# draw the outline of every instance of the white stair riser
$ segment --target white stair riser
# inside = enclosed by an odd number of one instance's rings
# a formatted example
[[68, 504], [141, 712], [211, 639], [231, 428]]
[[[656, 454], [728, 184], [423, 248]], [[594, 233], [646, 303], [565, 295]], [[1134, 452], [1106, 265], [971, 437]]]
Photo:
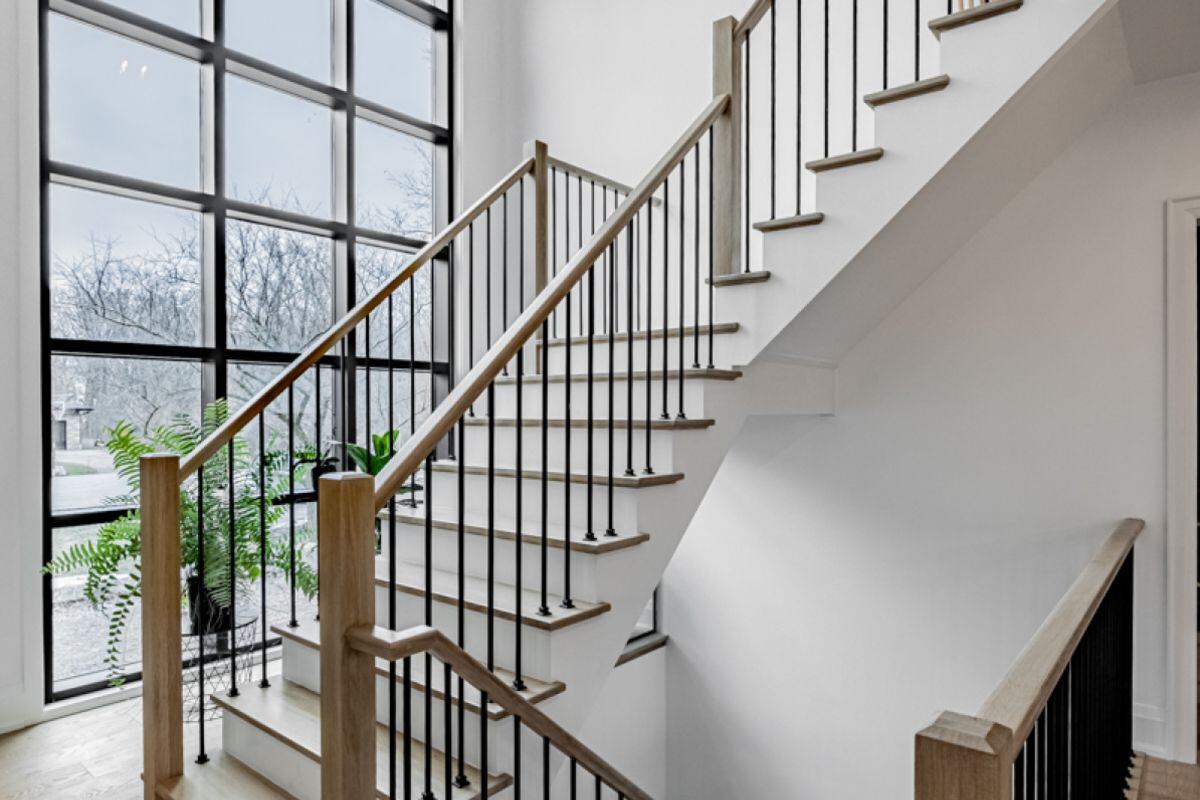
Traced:
[[[548, 349], [548, 367], [551, 374], [565, 371], [568, 348], [570, 353], [572, 371], [586, 372], [588, 360], [588, 348], [586, 343], [576, 343], [569, 346], [559, 344]], [[648, 359], [653, 368], [660, 370], [664, 362], [663, 343], [662, 338], [654, 338], [648, 354], [646, 339], [634, 339], [632, 364], [636, 370], [644, 369]], [[702, 329], [697, 363], [693, 336], [685, 336], [683, 359], [684, 368], [710, 365], [708, 336], [706, 330]], [[607, 372], [609, 365], [609, 347], [607, 339], [596, 336], [593, 348], [593, 370]], [[616, 341], [613, 348], [615, 355], [613, 367], [617, 372], [627, 369], [630, 362], [628, 342]], [[666, 364], [672, 369], [679, 366], [679, 337], [671, 336], [667, 340]], [[731, 350], [721, 338], [728, 335], [715, 334], [713, 352], [715, 358], [721, 359], [721, 363], [730, 363], [725, 357]]]
[[[684, 379], [683, 411], [688, 417], [701, 418], [705, 416], [704, 385], [707, 381], [699, 379]], [[531, 376], [522, 383], [523, 399], [522, 417], [526, 419], [541, 417], [541, 378]], [[495, 417], [516, 417], [516, 384], [503, 383], [495, 386]], [[548, 382], [547, 414], [551, 418], [566, 418], [565, 382]], [[573, 419], [586, 419], [589, 392], [587, 381], [575, 380], [569, 383], [571, 390], [571, 414]], [[592, 385], [593, 417], [608, 419], [609, 382], [596, 380]], [[613, 399], [612, 407], [617, 419], [627, 419], [629, 407], [628, 380], [617, 380], [612, 383]], [[647, 398], [646, 380], [637, 378], [633, 382], [633, 419], [644, 420], [646, 416]], [[650, 382], [649, 406], [652, 419], [660, 416], [663, 410], [661, 375], [655, 375]], [[679, 412], [678, 377], [668, 376], [666, 411], [673, 417]], [[480, 398], [473, 407], [478, 416], [487, 416], [487, 396]]]
[[[656, 470], [672, 471], [673, 467], [673, 437], [696, 431], [652, 430], [650, 434], [651, 462]], [[460, 450], [468, 465], [486, 466], [488, 462], [488, 432], [486, 426], [472, 426], [467, 429], [466, 446]], [[522, 465], [524, 469], [540, 468], [542, 464], [542, 427], [521, 427]], [[496, 467], [515, 467], [517, 428], [496, 426], [494, 432], [496, 447]], [[547, 467], [552, 470], [563, 471], [566, 466], [566, 429], [562, 427], [549, 427], [546, 436]], [[594, 426], [591, 438], [593, 475], [608, 475], [609, 432], [608, 427]], [[588, 434], [586, 428], [570, 429], [570, 466], [573, 471], [585, 474], [588, 464]], [[618, 426], [612, 432], [613, 463], [617, 476], [623, 473], [626, 462], [629, 431]], [[646, 444], [646, 430], [635, 428], [632, 435], [634, 451], [644, 459]]]
[[[565, 520], [565, 502], [568, 492], [570, 499], [570, 523], [574, 526], [581, 526], [586, 518], [588, 487], [584, 484], [547, 481], [547, 518], [550, 524], [560, 527]], [[637, 496], [641, 493], [667, 491], [671, 487], [629, 488], [613, 487], [613, 528], [622, 533], [632, 533], [638, 530]], [[433, 476], [432, 501], [435, 518], [454, 519], [458, 512], [458, 474], [435, 472]], [[494, 477], [494, 519], [497, 526], [512, 530], [516, 519], [516, 477]], [[488, 490], [487, 475], [464, 474], [464, 507], [468, 519], [486, 519]], [[521, 482], [523, 529], [541, 531], [541, 497], [542, 485], [540, 479], [524, 478]], [[607, 509], [609, 486], [596, 484], [592, 488], [593, 517], [597, 526], [608, 525]], [[641, 470], [643, 460], [635, 453], [635, 469]]]
[[[546, 681], [553, 678], [553, 639], [556, 633], [522, 624], [522, 672]], [[466, 642], [465, 650], [482, 663], [487, 664], [487, 613], [467, 607], [464, 611]], [[496, 616], [494, 629], [495, 666], [515, 671], [516, 622]], [[425, 597], [396, 590], [397, 628], [402, 629], [425, 624]], [[444, 631], [457, 641], [457, 605], [435, 600], [433, 606], [433, 625]], [[388, 617], [387, 588], [376, 586], [376, 620], [378, 624], [386, 624]], [[537, 614], [537, 602], [527, 602], [523, 611], [526, 618]]]
[[[591, 601], [598, 601], [596, 582], [596, 560], [603, 557], [573, 550], [570, 557], [572, 594], [576, 598]], [[458, 535], [456, 531], [432, 527], [432, 561], [434, 569], [457, 574], [459, 556]], [[397, 523], [397, 559], [413, 564], [425, 564], [425, 527], [416, 524]], [[463, 534], [465, 572], [468, 576], [487, 578], [487, 536], [474, 534]], [[516, 562], [517, 542], [495, 537], [494, 577], [499, 583], [516, 585]], [[522, 558], [522, 586], [539, 590], [541, 578], [541, 548], [538, 544], [524, 543], [520, 546]], [[560, 596], [564, 593], [565, 552], [563, 548], [547, 546], [547, 591]], [[385, 560], [388, 554], [388, 523], [384, 521], [383, 556]], [[603, 537], [604, 529], [596, 531], [598, 537]]]
[[[320, 694], [320, 652], [314, 649], [285, 639], [283, 678], [316, 693]], [[479, 767], [480, 757], [481, 726], [476, 704], [463, 709], [465, 724], [463, 742], [466, 764]], [[512, 724], [511, 719], [487, 721], [490, 771], [494, 772], [506, 770], [499, 767], [500, 739]], [[425, 692], [414, 683], [411, 701], [412, 736], [421, 741], [427, 741], [425, 718]], [[445, 700], [435, 694], [431, 697], [432, 707], [434, 748], [449, 753], [444, 737]], [[375, 691], [376, 720], [386, 726], [389, 722], [388, 675], [377, 675]], [[403, 731], [403, 664], [396, 663], [396, 722], [398, 731]], [[453, 737], [452, 750], [457, 761], [458, 756], [458, 704], [451, 703]], [[424, 656], [412, 658], [412, 675], [414, 680], [424, 684]], [[443, 675], [441, 663], [433, 659], [435, 691], [443, 691]], [[453, 696], [457, 696], [458, 677], [453, 675], [451, 683]], [[468, 698], [478, 698], [478, 693], [466, 684]], [[397, 749], [402, 748], [402, 741], [398, 736]], [[386, 669], [386, 664], [380, 660], [379, 665]]]
[[319, 763], [227, 710], [222, 717], [222, 749], [256, 772], [274, 785], [300, 800], [321, 800], [321, 773]]

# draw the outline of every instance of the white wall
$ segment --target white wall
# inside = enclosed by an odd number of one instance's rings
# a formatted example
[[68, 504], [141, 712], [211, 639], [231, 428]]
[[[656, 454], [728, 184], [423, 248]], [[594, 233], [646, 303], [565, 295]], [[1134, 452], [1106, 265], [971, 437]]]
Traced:
[[41, 476], [39, 382], [38, 276], [36, 94], [36, 3], [4, 3], [0, 5], [0, 109], [0, 193], [0, 375], [8, 376], [0, 384], [0, 440], [6, 453], [0, 464], [0, 565], [0, 731], [33, 721], [41, 714], [41, 618], [39, 565], [41, 541]]
[[1200, 193], [1196, 130], [1200, 130], [1200, 74], [1136, 87], [846, 356], [839, 368], [839, 413], [800, 438], [768, 419], [749, 427], [721, 470], [663, 581], [665, 625], [673, 640], [669, 658], [669, 796], [695, 798], [777, 795], [840, 798], [906, 797], [912, 782], [912, 736], [942, 709], [973, 713], [1101, 538], [1124, 516], [1142, 516], [1149, 524], [1137, 551], [1136, 733], [1140, 747], [1163, 748], [1166, 674], [1164, 498], [1164, 200]]
[[[666, 782], [667, 762], [666, 746], [667, 726], [667, 706], [666, 673], [668, 646], [637, 658], [611, 671], [578, 738], [653, 797], [668, 798]], [[583, 795], [591, 789], [585, 785]]]

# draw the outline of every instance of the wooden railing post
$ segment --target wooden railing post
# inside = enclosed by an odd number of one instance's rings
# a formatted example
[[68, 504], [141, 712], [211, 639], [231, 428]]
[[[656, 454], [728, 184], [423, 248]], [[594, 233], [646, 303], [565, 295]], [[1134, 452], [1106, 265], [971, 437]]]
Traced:
[[932, 725], [915, 735], [915, 800], [1010, 800], [1012, 791], [1012, 731], [999, 724], [969, 716], [946, 712]]
[[548, 145], [540, 140], [532, 140], [526, 144], [525, 157], [534, 159], [533, 173], [534, 181], [534, 261], [535, 295], [541, 292], [546, 286], [549, 279], [549, 240], [548, 235], [549, 215]]
[[712, 132], [713, 162], [713, 244], [714, 274], [719, 275], [734, 274], [742, 270], [742, 205], [741, 201], [742, 171], [741, 147], [742, 135], [742, 86], [741, 45], [734, 36], [738, 21], [732, 16], [715, 21], [713, 28], [713, 88], [714, 98], [727, 93], [732, 99], [725, 113], [715, 121]]
[[346, 633], [357, 625], [374, 625], [374, 479], [361, 473], [340, 473], [321, 477], [319, 495], [319, 573], [321, 577], [320, 642], [322, 797], [344, 800], [369, 800], [376, 795], [375, 684], [373, 657], [350, 648]]
[[183, 774], [183, 735], [182, 702], [180, 519], [179, 498], [179, 456], [167, 454], [152, 454], [140, 459], [140, 490], [143, 705], [143, 797], [154, 800], [160, 782]]

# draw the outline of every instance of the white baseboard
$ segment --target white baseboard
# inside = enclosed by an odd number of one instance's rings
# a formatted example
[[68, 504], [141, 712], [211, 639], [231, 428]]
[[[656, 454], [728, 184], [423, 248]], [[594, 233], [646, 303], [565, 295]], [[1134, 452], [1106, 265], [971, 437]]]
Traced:
[[1167, 746], [1166, 716], [1163, 709], [1158, 707], [1139, 703], [1134, 703], [1133, 740], [1135, 750], [1157, 757], [1164, 758], [1169, 757]]

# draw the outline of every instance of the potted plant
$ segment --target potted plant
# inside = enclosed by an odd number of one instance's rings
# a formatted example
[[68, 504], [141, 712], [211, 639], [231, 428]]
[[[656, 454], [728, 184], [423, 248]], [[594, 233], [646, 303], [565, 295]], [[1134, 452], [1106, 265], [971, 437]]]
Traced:
[[339, 465], [338, 458], [333, 454], [332, 447], [326, 447], [319, 451], [315, 444], [305, 444], [295, 454], [297, 467], [309, 466], [309, 479], [313, 492], [318, 489], [320, 477], [338, 470]]
[[[260, 487], [258, 456], [236, 437], [232, 447], [223, 447], [204, 467], [203, 498], [198, 497], [198, 481], [194, 475], [180, 489], [181, 595], [186, 599], [193, 634], [228, 632], [233, 586], [260, 578], [260, 500], [265, 503], [267, 568], [286, 572], [291, 561], [288, 541], [270, 534], [272, 526], [281, 519], [284, 510], [274, 502], [288, 489], [287, 454], [270, 448], [264, 453], [265, 481]], [[46, 574], [59, 575], [81, 569], [86, 571], [84, 594], [91, 606], [108, 616], [106, 660], [112, 685], [120, 685], [121, 644], [140, 591], [140, 511], [135, 509], [100, 527], [95, 539], [73, 545], [42, 568]], [[136, 506], [139, 498], [140, 458], [150, 453], [165, 452], [185, 456], [227, 418], [227, 404], [221, 399], [203, 409], [200, 425], [181, 415], [141, 436], [131, 423], [120, 421], [108, 431], [104, 444], [129, 492], [106, 501], [113, 505]], [[310, 599], [317, 593], [317, 575], [305, 558], [296, 558], [296, 587]], [[234, 474], [233, 512], [231, 521], [229, 489], [230, 457]], [[311, 531], [305, 533], [300, 547], [310, 550], [313, 544]], [[200, 534], [203, 530], [204, 570], [200, 570]]]
[[[348, 442], [342, 443], [347, 455], [362, 472], [374, 476], [379, 475], [395, 454], [397, 445], [401, 434], [397, 429], [371, 436], [372, 442], [369, 448]], [[380, 552], [382, 540], [382, 519], [377, 515], [375, 519], [376, 551]], [[414, 481], [400, 487], [395, 494], [410, 494], [423, 488]], [[415, 500], [403, 501], [415, 507]]]

